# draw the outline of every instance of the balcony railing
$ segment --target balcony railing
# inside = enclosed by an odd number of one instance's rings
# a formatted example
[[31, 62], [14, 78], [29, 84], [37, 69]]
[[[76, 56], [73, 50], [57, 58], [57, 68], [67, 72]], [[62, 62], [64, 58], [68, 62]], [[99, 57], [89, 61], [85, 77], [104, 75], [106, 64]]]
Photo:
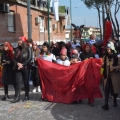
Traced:
[[[37, 7], [40, 7], [47, 8], [47, 0], [30, 0], [31, 5], [33, 5]], [[19, 0], [19, 1], [27, 3], [27, 0]]]

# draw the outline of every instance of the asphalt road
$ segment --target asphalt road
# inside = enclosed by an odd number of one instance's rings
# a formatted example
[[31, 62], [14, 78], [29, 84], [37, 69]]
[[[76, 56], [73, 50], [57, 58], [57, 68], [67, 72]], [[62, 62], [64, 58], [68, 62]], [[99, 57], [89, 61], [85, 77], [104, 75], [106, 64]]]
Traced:
[[[39, 93], [35, 93], [34, 95], [31, 91], [30, 94], [30, 99], [28, 102], [24, 102], [20, 101], [19, 103], [14, 103], [16, 104], [11, 103], [14, 94], [14, 90], [10, 85], [9, 94], [11, 98], [11, 99], [6, 101], [2, 101], [0, 100], [0, 120], [120, 120], [120, 97], [119, 95], [118, 102], [118, 107], [113, 107], [112, 99], [110, 99], [110, 110], [108, 111], [103, 111], [101, 108], [104, 102], [104, 98], [102, 99], [95, 99], [95, 102], [94, 107], [92, 107], [87, 104], [87, 100], [83, 100], [81, 104], [69, 104], [53, 103], [40, 101], [41, 94]], [[0, 88], [0, 99], [2, 98], [4, 94], [3, 88]], [[21, 100], [22, 100], [24, 96], [24, 92], [21, 92]]]

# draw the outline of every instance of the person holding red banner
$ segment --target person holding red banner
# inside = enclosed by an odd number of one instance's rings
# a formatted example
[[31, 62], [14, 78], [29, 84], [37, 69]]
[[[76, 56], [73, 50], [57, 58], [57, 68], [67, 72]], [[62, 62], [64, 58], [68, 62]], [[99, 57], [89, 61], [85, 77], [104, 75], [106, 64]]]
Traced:
[[56, 60], [57, 63], [61, 65], [68, 66], [70, 66], [70, 62], [68, 57], [67, 56], [67, 49], [66, 48], [62, 48], [61, 52], [60, 53], [60, 58]]
[[55, 62], [56, 60], [56, 58], [54, 54], [50, 53], [50, 52], [49, 48], [50, 50], [49, 45], [47, 42], [44, 42], [42, 46], [42, 50], [40, 54], [39, 53], [38, 58], [41, 58], [50, 62]]
[[71, 64], [77, 63], [81, 61], [80, 60], [78, 56], [79, 53], [78, 52], [76, 49], [73, 49], [71, 52]]
[[13, 53], [13, 49], [11, 45], [7, 42], [4, 43], [4, 47], [1, 57], [1, 63], [3, 67], [2, 74], [2, 83], [4, 86], [4, 92], [5, 94], [3, 98], [1, 99], [3, 100], [10, 99], [8, 93], [8, 85], [14, 85], [14, 81], [13, 83], [14, 79], [13, 70], [13, 55], [14, 57]]
[[118, 65], [118, 57], [116, 53], [115, 55], [115, 49], [113, 45], [114, 44], [108, 43], [107, 47], [106, 54], [104, 57], [103, 61], [104, 65], [103, 64], [104, 72], [104, 83], [105, 99], [105, 103], [102, 107], [103, 110], [109, 110], [109, 106], [108, 104], [109, 98], [109, 94], [110, 92], [113, 97], [113, 106], [116, 107], [117, 107], [117, 103], [118, 89], [115, 88], [119, 85], [116, 84], [119, 84], [119, 78], [120, 80], [119, 75], [120, 65]]
[[95, 56], [91, 49], [91, 45], [87, 44], [85, 44], [84, 46], [83, 44], [82, 50], [83, 48], [83, 52], [80, 54], [80, 58], [81, 60], [82, 61], [89, 58], [95, 58]]
[[[81, 61], [91, 58], [95, 58], [95, 56], [91, 49], [91, 46], [89, 44], [85, 44], [83, 47], [83, 51], [80, 56]], [[94, 106], [94, 99], [92, 98], [88, 98], [88, 102], [89, 100], [88, 104], [91, 104], [89, 105]]]
[[[50, 52], [50, 47], [49, 44], [47, 42], [44, 42], [42, 46], [42, 50], [41, 50], [41, 53], [38, 55], [38, 58], [41, 58], [42, 59], [50, 62], [56, 62], [56, 58], [55, 55]], [[47, 101], [48, 100], [41, 97], [41, 99], [42, 101]], [[42, 84], [40, 79], [41, 90], [42, 90]], [[36, 58], [37, 58], [37, 57]], [[41, 79], [41, 78], [40, 78]]]

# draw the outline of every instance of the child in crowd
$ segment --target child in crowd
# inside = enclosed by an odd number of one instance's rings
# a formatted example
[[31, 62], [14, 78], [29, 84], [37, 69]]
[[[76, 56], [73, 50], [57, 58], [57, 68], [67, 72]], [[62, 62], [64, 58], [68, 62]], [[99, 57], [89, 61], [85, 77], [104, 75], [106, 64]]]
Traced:
[[61, 65], [68, 66], [70, 66], [70, 62], [67, 56], [67, 49], [66, 48], [62, 48], [61, 52], [60, 53], [60, 58], [56, 60], [57, 63]]
[[78, 52], [76, 49], [73, 49], [71, 52], [71, 64], [77, 63], [81, 61], [80, 60], [78, 56], [79, 53]]

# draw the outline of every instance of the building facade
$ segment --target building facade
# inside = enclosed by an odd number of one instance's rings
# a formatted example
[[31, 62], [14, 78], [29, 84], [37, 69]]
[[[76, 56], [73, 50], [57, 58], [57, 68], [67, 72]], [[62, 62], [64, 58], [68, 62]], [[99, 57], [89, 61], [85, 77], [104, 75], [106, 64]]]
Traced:
[[100, 37], [100, 28], [93, 27], [89, 26], [91, 27], [84, 27], [82, 35], [84, 38], [89, 38], [91, 34], [94, 34], [98, 37]]
[[[0, 7], [2, 6], [2, 8], [0, 8], [0, 43], [5, 43], [3, 42], [7, 41], [13, 44], [16, 44], [18, 39], [20, 36], [24, 36], [28, 37], [28, 33], [27, 12], [27, 0], [3, 0], [3, 4], [2, 1]], [[42, 44], [43, 42], [48, 40], [48, 24], [47, 26], [48, 21], [47, 14], [48, 16], [47, 9], [47, 1], [45, 0], [31, 0], [31, 17], [32, 35], [32, 39], [39, 44]], [[59, 21], [56, 21], [55, 22], [53, 13], [51, 12], [50, 13], [50, 40], [55, 42], [58, 41], [65, 41], [65, 16], [60, 15], [59, 17]], [[7, 3], [8, 10], [9, 8], [8, 12], [5, 12], [2, 10], [4, 5], [6, 5]], [[50, 12], [51, 10], [50, 8]]]

